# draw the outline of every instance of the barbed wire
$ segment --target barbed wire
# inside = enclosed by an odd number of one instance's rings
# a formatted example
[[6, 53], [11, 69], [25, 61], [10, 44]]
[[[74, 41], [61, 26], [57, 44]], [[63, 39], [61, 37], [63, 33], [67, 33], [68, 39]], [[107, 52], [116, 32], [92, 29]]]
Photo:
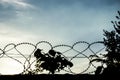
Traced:
[[[45, 41], [41, 41], [36, 44], [34, 44], [26, 42], [21, 43], [17, 44], [12, 43], [8, 44], [2, 49], [0, 49], [0, 59], [3, 58], [9, 58], [14, 60], [19, 63], [23, 66], [23, 71], [20, 73], [24, 73], [30, 71], [28, 70], [33, 70], [32, 67], [36, 61], [35, 59], [33, 60], [32, 60], [34, 57], [34, 53], [39, 47], [40, 49], [39, 45], [43, 44], [47, 44], [46, 48], [48, 48], [48, 46], [50, 47], [48, 51], [52, 49], [58, 51], [62, 53], [61, 55], [65, 57], [68, 60], [72, 62], [73, 62], [74, 65], [72, 66], [77, 67], [80, 69], [78, 66], [78, 64], [82, 66], [82, 65], [78, 63], [86, 63], [85, 62], [86, 62], [87, 66], [86, 69], [82, 70], [84, 71], [77, 72], [73, 71], [75, 70], [75, 68], [71, 68], [67, 67], [69, 68], [62, 70], [66, 72], [66, 73], [75, 74], [82, 74], [86, 73], [90, 74], [93, 73], [96, 68], [96, 67], [93, 63], [89, 63], [91, 62], [91, 55], [98, 56], [99, 58], [99, 54], [97, 53], [99, 53], [106, 48], [105, 47], [103, 44], [103, 41], [98, 41], [91, 43], [89, 43], [85, 41], [80, 41], [76, 42], [72, 45], [70, 45], [62, 44], [53, 46], [50, 42]], [[18, 48], [19, 46], [23, 46], [24, 45], [31, 46], [33, 47], [32, 50], [33, 48], [32, 52], [25, 54], [21, 52]], [[103, 46], [102, 48], [95, 52], [91, 47], [91, 46], [96, 45], [96, 49], [97, 47], [96, 43], [97, 44], [102, 44]], [[84, 48], [86, 49], [81, 50], [76, 49], [77, 44], [78, 45], [80, 46], [80, 44], [88, 45]], [[74, 61], [74, 59], [85, 59], [89, 60], [87, 61], [82, 62], [84, 61], [78, 62]], [[69, 48], [63, 51], [57, 50], [55, 49], [59, 48], [63, 48], [61, 47]], [[20, 58], [26, 59], [23, 61], [25, 62], [20, 61], [16, 56], [21, 56]], [[69, 53], [69, 55], [65, 55], [69, 52], [71, 51], [73, 52]], [[94, 69], [93, 71], [91, 68], [92, 66]], [[42, 49], [44, 53], [45, 53], [44, 50], [45, 49]], [[89, 51], [89, 53], [84, 53], [88, 51]], [[11, 54], [10, 51], [13, 51]], [[26, 52], [26, 50], [23, 51]], [[15, 55], [13, 56], [10, 55]], [[0, 73], [2, 74], [1, 71]], [[24, 47], [23, 48], [24, 50]]]

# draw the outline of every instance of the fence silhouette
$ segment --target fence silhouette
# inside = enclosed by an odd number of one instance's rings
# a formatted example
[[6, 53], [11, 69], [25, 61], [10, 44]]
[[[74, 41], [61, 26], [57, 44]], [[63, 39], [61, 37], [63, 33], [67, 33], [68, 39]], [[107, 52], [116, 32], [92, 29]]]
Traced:
[[[59, 72], [56, 72], [56, 74], [94, 74], [94, 70], [95, 71], [97, 66], [102, 64], [98, 63], [91, 63], [93, 56], [100, 57], [102, 56], [100, 55], [105, 53], [105, 47], [103, 43], [103, 41], [98, 41], [91, 43], [89, 43], [85, 41], [80, 41], [76, 42], [72, 45], [68, 45], [64, 44], [56, 45], [53, 46], [50, 42], [45, 41], [41, 41], [36, 44], [29, 43], [25, 42], [17, 44], [11, 43], [7, 45], [2, 49], [0, 49], [0, 67], [2, 71], [2, 65], [3, 63], [7, 65], [9, 65], [5, 67], [7, 68], [8, 67], [8, 69], [3, 69], [6, 70], [7, 70], [6, 72], [10, 70], [11, 70], [11, 68], [9, 69], [10, 64], [11, 65], [13, 65], [17, 67], [19, 66], [19, 70], [20, 69], [22, 70], [15, 74], [27, 74], [27, 72], [32, 71], [34, 71], [35, 67], [34, 68], [36, 60], [34, 56], [34, 53], [38, 48], [43, 50], [41, 51], [44, 53], [48, 53], [48, 51], [52, 49], [62, 53], [62, 57], [63, 55], [65, 58], [73, 63], [73, 67], [70, 68], [68, 67]], [[48, 72], [47, 71], [43, 71], [38, 74], [48, 74]], [[14, 62], [19, 65], [14, 65], [14, 64], [13, 62]], [[0, 70], [1, 75], [3, 74]], [[12, 60], [12, 63], [11, 61], [9, 60]], [[11, 73], [12, 75], [12, 72]]]

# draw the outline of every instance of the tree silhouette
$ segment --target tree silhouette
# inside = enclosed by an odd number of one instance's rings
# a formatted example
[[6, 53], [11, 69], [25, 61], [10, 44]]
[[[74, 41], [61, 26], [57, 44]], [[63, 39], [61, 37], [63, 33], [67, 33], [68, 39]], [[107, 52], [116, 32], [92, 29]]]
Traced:
[[69, 61], [64, 57], [61, 55], [63, 54], [54, 50], [49, 50], [49, 52], [47, 53], [43, 53], [41, 49], [37, 49], [34, 54], [34, 56], [35, 56], [37, 61], [36, 62], [36, 72], [41, 72], [39, 71], [47, 70], [52, 74], [54, 74], [57, 70], [59, 73], [59, 71], [64, 69], [66, 67], [72, 67], [73, 65], [73, 63]]
[[118, 16], [116, 16], [117, 21], [111, 21], [114, 27], [114, 30], [110, 31], [111, 32], [104, 30], [103, 29], [105, 38], [102, 38], [105, 40], [103, 41], [106, 48], [107, 54], [103, 55], [103, 58], [97, 58], [92, 60], [91, 62], [95, 61], [102, 62], [102, 64], [104, 64], [107, 66], [105, 67], [102, 65], [103, 66], [98, 66], [95, 72], [96, 76], [98, 74], [116, 74], [120, 73], [120, 11], [118, 11]]

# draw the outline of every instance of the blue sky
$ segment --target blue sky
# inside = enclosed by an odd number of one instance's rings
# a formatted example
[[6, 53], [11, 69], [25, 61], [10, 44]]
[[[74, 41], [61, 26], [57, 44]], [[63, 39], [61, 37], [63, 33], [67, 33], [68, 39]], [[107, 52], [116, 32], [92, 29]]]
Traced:
[[[70, 44], [70, 45], [77, 41], [86, 41], [90, 43], [95, 41], [99, 41], [103, 40], [103, 29], [108, 30], [112, 30], [113, 28], [112, 23], [111, 25], [111, 20], [116, 20], [115, 17], [117, 15], [117, 11], [120, 10], [120, 0], [91, 0], [93, 1], [87, 0], [0, 0], [0, 48], [4, 47], [6, 44], [11, 43], [30, 42], [35, 44], [36, 43], [43, 40], [48, 41], [55, 45], [60, 44]], [[7, 66], [4, 62], [6, 62], [3, 57], [3, 62], [2, 67], [0, 71], [2, 70], [4, 72], [10, 73], [14, 70], [16, 72], [20, 69], [14, 68], [17, 66], [13, 66], [10, 70], [12, 71], [6, 70]], [[16, 65], [18, 65], [17, 62]]]
[[19, 42], [17, 43], [24, 41], [33, 42], [37, 42], [42, 40], [46, 40], [51, 42], [60, 43], [64, 43], [68, 42], [69, 43], [77, 41], [84, 40], [90, 42], [99, 41], [97, 40], [102, 40], [103, 36], [103, 29], [109, 30], [113, 29], [112, 25], [109, 21], [114, 20], [114, 16], [116, 15], [117, 10], [119, 10], [120, 4], [119, 6], [120, 2], [119, 0], [95, 0], [91, 1], [87, 0], [0, 0], [0, 34], [1, 38], [0, 42]]

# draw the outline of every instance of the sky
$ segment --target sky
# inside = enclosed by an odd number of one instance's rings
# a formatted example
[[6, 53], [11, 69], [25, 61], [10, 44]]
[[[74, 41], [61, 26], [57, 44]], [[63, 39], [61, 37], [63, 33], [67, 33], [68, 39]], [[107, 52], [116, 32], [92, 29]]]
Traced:
[[53, 43], [72, 43], [78, 41], [85, 41], [92, 42], [100, 40], [102, 40], [103, 36], [103, 29], [104, 29], [108, 30], [113, 29], [112, 25], [109, 21], [113, 20], [119, 9], [120, 5], [119, 6], [120, 1], [118, 0], [95, 0], [91, 1], [87, 0], [0, 0], [0, 35], [1, 39], [0, 41], [1, 43], [8, 42], [32, 42], [36, 42], [44, 40], [49, 41]]
[[11, 43], [29, 42], [35, 44], [40, 41], [47, 41], [55, 45], [60, 44], [72, 44], [76, 42], [77, 41], [86, 41], [90, 43], [92, 42], [99, 41], [103, 40], [103, 29], [108, 30], [112, 30], [113, 28], [112, 24], [109, 21], [116, 20], [115, 17], [117, 15], [117, 11], [120, 10], [120, 0], [91, 0], [93, 1], [87, 0], [0, 0], [0, 47], [3, 48], [6, 44]]

